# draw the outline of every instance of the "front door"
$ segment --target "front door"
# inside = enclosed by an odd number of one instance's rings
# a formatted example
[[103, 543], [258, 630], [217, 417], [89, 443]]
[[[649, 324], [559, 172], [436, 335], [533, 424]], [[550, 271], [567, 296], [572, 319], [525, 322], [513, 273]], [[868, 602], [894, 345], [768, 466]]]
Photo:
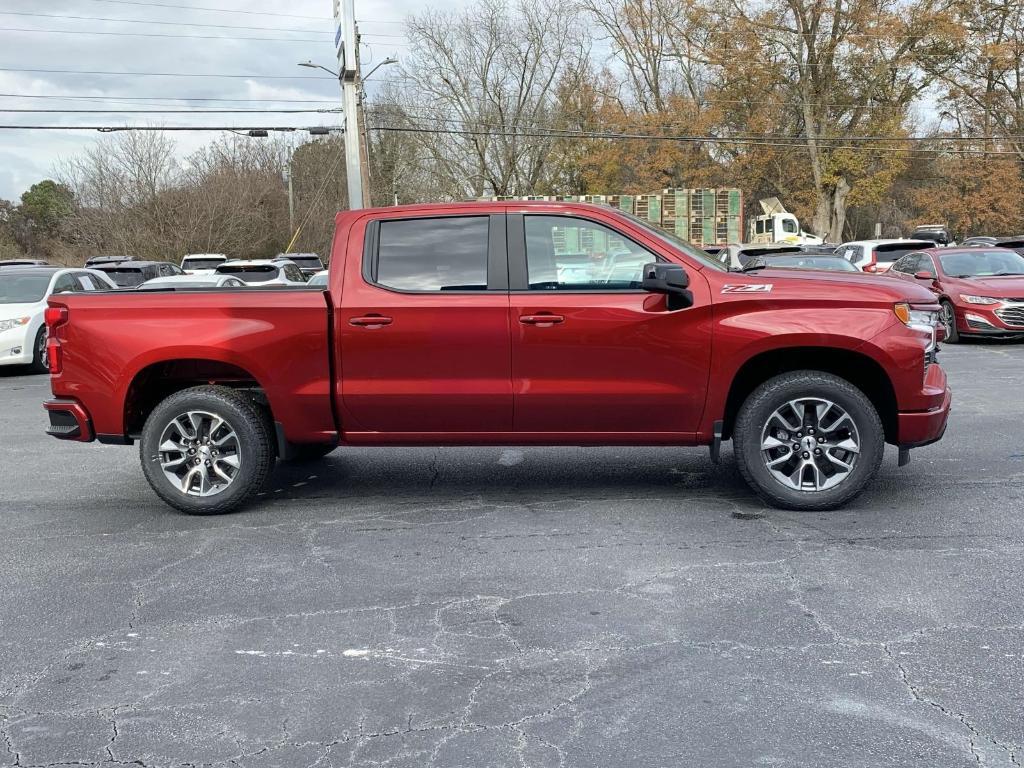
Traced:
[[442, 433], [454, 437], [462, 433], [509, 432], [512, 428], [512, 402], [504, 213], [491, 215], [410, 217], [372, 221], [367, 225], [363, 254], [351, 253], [345, 266], [343, 301], [334, 311], [339, 353], [342, 428], [345, 432], [410, 433]]
[[693, 307], [669, 312], [665, 296], [641, 291], [642, 264], [669, 259], [656, 253], [652, 242], [636, 231], [630, 237], [612, 225], [574, 216], [519, 214], [509, 216], [510, 315], [516, 432], [580, 434], [580, 442], [599, 441], [643, 433], [670, 442], [682, 433], [691, 434], [697, 430], [705, 400], [711, 353], [711, 312], [709, 290], [699, 270], [688, 269], [695, 300]]

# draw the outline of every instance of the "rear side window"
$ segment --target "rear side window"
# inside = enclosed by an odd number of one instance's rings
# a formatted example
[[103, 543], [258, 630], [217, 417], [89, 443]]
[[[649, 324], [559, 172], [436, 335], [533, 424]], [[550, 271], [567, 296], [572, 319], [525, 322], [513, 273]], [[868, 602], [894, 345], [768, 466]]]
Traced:
[[382, 286], [405, 291], [487, 290], [487, 274], [489, 219], [485, 216], [388, 220], [380, 221], [376, 259], [371, 268], [373, 281]]

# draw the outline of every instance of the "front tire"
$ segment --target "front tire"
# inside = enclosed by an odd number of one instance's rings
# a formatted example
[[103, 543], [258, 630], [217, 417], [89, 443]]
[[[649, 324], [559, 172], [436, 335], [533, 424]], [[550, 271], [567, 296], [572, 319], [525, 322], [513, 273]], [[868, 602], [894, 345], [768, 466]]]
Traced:
[[237, 509], [263, 487], [274, 462], [273, 442], [265, 414], [244, 394], [223, 386], [198, 386], [175, 393], [158, 404], [147, 418], [140, 443], [140, 457], [144, 474], [156, 494], [169, 505], [187, 514], [206, 515], [225, 513]]
[[837, 508], [861, 493], [880, 467], [884, 451], [884, 428], [876, 410], [864, 393], [843, 378], [817, 371], [795, 371], [772, 378], [755, 389], [740, 408], [733, 435], [735, 453], [739, 470], [752, 489], [770, 505], [797, 510], [825, 510]]
[[42, 373], [44, 374], [49, 372], [49, 363], [46, 349], [47, 337], [47, 329], [44, 324], [38, 331], [34, 340], [33, 351], [33, 359], [29, 369], [34, 373]]
[[960, 335], [957, 328], [955, 309], [953, 305], [949, 300], [943, 299], [940, 303], [941, 308], [940, 319], [945, 329], [945, 341], [952, 344], [960, 342]]

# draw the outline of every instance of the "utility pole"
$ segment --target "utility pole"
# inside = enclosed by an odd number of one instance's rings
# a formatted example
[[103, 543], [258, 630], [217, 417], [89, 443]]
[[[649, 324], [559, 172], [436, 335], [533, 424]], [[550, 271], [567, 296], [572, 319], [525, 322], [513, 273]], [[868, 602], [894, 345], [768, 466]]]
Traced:
[[354, 13], [354, 0], [333, 0], [336, 35], [335, 39], [338, 56], [339, 69], [338, 73], [342, 91], [345, 122], [344, 139], [349, 209], [367, 207], [367, 188], [364, 184], [364, 162], [365, 150], [362, 145], [360, 126], [358, 41]]

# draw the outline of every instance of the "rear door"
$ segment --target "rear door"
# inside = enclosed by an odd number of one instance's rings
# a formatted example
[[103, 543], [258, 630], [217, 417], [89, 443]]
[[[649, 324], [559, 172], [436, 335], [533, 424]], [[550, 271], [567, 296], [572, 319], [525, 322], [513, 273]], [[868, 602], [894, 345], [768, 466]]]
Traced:
[[346, 432], [418, 433], [475, 434], [512, 431], [512, 409], [508, 281], [504, 213], [473, 215], [437, 215], [374, 220], [367, 222], [362, 255], [353, 253], [346, 259], [342, 303], [335, 310], [335, 326], [340, 346], [342, 421]]
[[631, 434], [663, 435], [667, 442], [680, 433], [691, 433], [697, 430], [705, 399], [711, 352], [711, 311], [708, 284], [697, 269], [688, 269], [696, 304], [689, 308], [669, 312], [665, 296], [640, 290], [643, 264], [667, 260], [636, 232], [631, 237], [605, 223], [577, 216], [542, 214], [509, 215], [510, 315], [516, 432], [539, 433], [579, 434], [581, 440], [613, 440], [616, 433], [626, 442]]

